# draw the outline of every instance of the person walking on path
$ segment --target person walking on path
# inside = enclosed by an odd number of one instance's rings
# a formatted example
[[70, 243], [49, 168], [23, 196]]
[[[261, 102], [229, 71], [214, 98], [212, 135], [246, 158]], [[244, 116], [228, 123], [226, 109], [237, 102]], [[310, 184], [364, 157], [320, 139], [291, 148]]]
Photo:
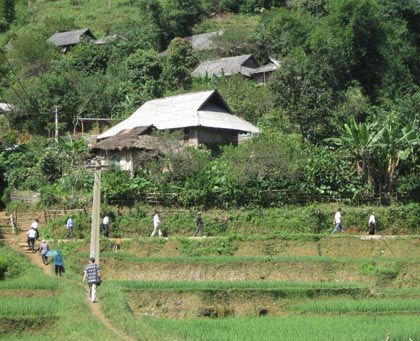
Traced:
[[376, 220], [374, 213], [375, 212], [372, 212], [369, 218], [368, 225], [368, 233], [369, 235], [373, 235], [375, 234]]
[[153, 220], [154, 228], [152, 232], [151, 237], [153, 237], [157, 234], [160, 236], [158, 237], [162, 237], [161, 224], [162, 224], [159, 215], [159, 213], [156, 209], [153, 218]]
[[28, 230], [26, 234], [27, 234], [28, 248], [33, 252], [35, 252], [35, 248], [36, 232], [38, 232], [34, 229], [32, 228]]
[[338, 208], [337, 212], [335, 214], [333, 223], [335, 226], [332, 232], [332, 234], [335, 234], [339, 229], [342, 234], [345, 233], [345, 232], [342, 225], [342, 221], [341, 208]]
[[60, 276], [65, 272], [63, 255], [62, 255], [61, 251], [57, 250], [57, 253], [54, 258], [55, 270], [55, 274]]
[[105, 216], [103, 219], [102, 226], [103, 224], [104, 235], [105, 237], [109, 237], [109, 217], [110, 216], [106, 215]]
[[65, 239], [70, 238], [74, 238], [74, 221], [72, 216], [70, 216], [67, 221], [66, 223], [67, 233], [65, 237]]
[[36, 218], [32, 223], [31, 225], [31, 229], [34, 229], [36, 232], [36, 239], [39, 239], [39, 229], [38, 231], [39, 225], [39, 219]]
[[46, 255], [49, 250], [49, 247], [45, 239], [43, 239], [39, 248], [39, 254], [41, 255], [42, 261], [44, 265], [48, 265], [48, 257]]
[[203, 226], [204, 224], [201, 216], [201, 212], [199, 212], [197, 213], [196, 224], [196, 229], [193, 236], [196, 237], [198, 234], [199, 233], [203, 234]]
[[90, 259], [89, 257], [89, 262], [84, 271], [83, 282], [84, 284], [87, 278], [87, 280], [89, 287], [89, 298], [92, 303], [96, 303], [96, 294], [97, 284], [100, 280], [101, 275], [101, 271], [99, 265], [95, 263], [95, 258], [91, 257]]

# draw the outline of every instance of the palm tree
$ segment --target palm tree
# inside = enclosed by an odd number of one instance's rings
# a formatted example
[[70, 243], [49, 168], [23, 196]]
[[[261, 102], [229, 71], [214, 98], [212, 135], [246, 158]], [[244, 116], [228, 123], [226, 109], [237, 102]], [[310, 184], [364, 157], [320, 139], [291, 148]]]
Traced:
[[344, 126], [343, 135], [337, 138], [331, 138], [327, 140], [330, 141], [349, 152], [349, 156], [353, 159], [354, 170], [359, 174], [362, 174], [365, 181], [369, 184], [373, 183], [371, 168], [372, 164], [372, 156], [376, 150], [383, 147], [382, 141], [383, 129], [377, 130], [377, 124], [373, 123], [361, 122], [358, 123], [353, 116], [350, 116], [347, 123]]
[[411, 155], [416, 156], [415, 151], [420, 144], [420, 135], [419, 122], [415, 119], [411, 124], [407, 124], [402, 128], [399, 126], [394, 113], [390, 113], [387, 120], [384, 125], [382, 138], [385, 149], [387, 182], [387, 191], [392, 195], [394, 190], [394, 186], [397, 169], [401, 160], [404, 161], [408, 159]]

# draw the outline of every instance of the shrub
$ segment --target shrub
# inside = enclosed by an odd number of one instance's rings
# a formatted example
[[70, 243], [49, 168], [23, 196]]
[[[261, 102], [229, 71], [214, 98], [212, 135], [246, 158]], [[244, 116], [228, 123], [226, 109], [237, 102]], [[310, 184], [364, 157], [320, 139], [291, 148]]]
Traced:
[[7, 263], [8, 265], [8, 260], [5, 255], [0, 255], [0, 280], [3, 280], [5, 276], [5, 272], [6, 273], [8, 268]]

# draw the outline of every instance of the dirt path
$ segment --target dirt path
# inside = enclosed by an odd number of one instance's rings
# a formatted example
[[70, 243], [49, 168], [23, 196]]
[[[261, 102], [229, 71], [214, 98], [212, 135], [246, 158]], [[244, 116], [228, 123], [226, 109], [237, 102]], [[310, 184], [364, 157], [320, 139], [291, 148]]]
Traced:
[[[46, 275], [51, 276], [54, 274], [54, 264], [44, 265], [41, 257], [38, 252], [33, 253], [27, 251], [27, 249], [24, 245], [26, 242], [26, 233], [22, 232], [17, 235], [11, 234], [5, 234], [3, 237], [4, 242], [12, 248], [26, 255], [34, 265], [42, 269]], [[126, 335], [120, 330], [115, 326], [113, 325], [109, 319], [107, 319], [101, 308], [99, 303], [91, 304], [86, 296], [86, 301], [87, 301], [93, 315], [109, 330], [116, 335], [117, 335], [120, 340], [134, 341], [136, 340]], [[36, 249], [40, 244], [38, 240], [35, 245]]]

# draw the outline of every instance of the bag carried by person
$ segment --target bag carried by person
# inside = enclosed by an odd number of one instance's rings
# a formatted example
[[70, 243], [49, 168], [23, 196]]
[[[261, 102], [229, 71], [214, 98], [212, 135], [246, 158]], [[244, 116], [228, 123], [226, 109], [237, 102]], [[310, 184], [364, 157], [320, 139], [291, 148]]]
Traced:
[[96, 285], [99, 286], [100, 286], [102, 281], [101, 277], [98, 272], [98, 267], [96, 264], [96, 274], [97, 280]]

